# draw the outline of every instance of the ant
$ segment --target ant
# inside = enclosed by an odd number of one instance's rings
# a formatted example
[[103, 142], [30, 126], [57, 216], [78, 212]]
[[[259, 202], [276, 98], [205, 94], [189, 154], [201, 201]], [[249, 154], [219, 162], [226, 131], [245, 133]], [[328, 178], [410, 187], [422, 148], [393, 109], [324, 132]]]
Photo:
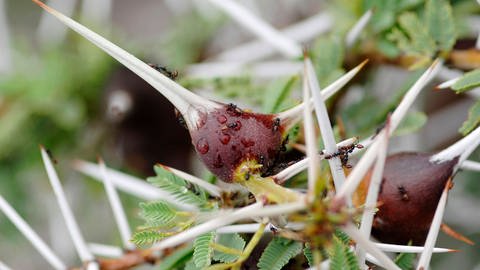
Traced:
[[[357, 143], [353, 143], [348, 145], [339, 147], [337, 151], [332, 154], [325, 154], [324, 158], [327, 159], [336, 158], [334, 157], [339, 157], [341, 162], [342, 166], [349, 169], [353, 167], [348, 163], [349, 158], [349, 154], [352, 153], [355, 148], [360, 149], [361, 149], [365, 146]], [[323, 155], [323, 150], [322, 153]]]
[[240, 116], [243, 112], [240, 108], [236, 107], [238, 106], [232, 103], [228, 103], [230, 104], [227, 104], [227, 109], [226, 109], [229, 114], [236, 116]]
[[280, 127], [280, 123], [281, 119], [279, 118], [275, 118], [274, 122], [273, 123], [272, 131], [275, 132], [277, 132], [278, 131]]
[[148, 65], [158, 71], [172, 80], [174, 80], [176, 79], [178, 75], [178, 71], [177, 70], [171, 71], [166, 68], [167, 67], [161, 66], [156, 64], [148, 63]]
[[401, 185], [397, 187], [397, 188], [399, 192], [402, 197], [403, 202], [404, 201], [408, 201], [409, 199], [406, 189], [404, 186]]

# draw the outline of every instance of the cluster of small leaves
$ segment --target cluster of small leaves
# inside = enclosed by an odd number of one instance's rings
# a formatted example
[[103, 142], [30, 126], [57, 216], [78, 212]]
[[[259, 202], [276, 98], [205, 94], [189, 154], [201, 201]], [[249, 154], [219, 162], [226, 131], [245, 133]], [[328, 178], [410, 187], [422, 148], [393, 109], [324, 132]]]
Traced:
[[[455, 82], [451, 88], [457, 93], [462, 93], [474, 89], [480, 85], [480, 69], [477, 69], [466, 73]], [[469, 110], [468, 117], [466, 121], [462, 125], [459, 130], [464, 136], [476, 128], [480, 123], [480, 101], [477, 101]]]
[[399, 26], [394, 28], [389, 36], [390, 40], [396, 43], [399, 49], [407, 54], [419, 57], [426, 57], [431, 58], [439, 52], [447, 52], [451, 50], [455, 42], [457, 37], [454, 20], [452, 12], [452, 8], [449, 2], [445, 0], [427, 0], [424, 7], [423, 21], [418, 13], [410, 12], [402, 13], [398, 18]]
[[300, 253], [301, 253], [303, 247], [303, 243], [280, 237], [275, 237], [268, 245], [263, 252], [261, 256], [257, 265], [260, 270], [279, 270], [283, 268], [288, 262], [291, 259]]
[[177, 176], [172, 173], [167, 169], [161, 166], [155, 166], [154, 171], [155, 169], [156, 176], [147, 178], [148, 182], [157, 187], [168, 192], [177, 198], [181, 202], [195, 205], [202, 208], [208, 207], [208, 203], [207, 196], [206, 192], [202, 189], [195, 185], [190, 184], [183, 179]]
[[[155, 202], [141, 203], [140, 206], [141, 210], [140, 215], [145, 221], [145, 225], [135, 232], [132, 238], [132, 242], [140, 246], [154, 243], [168, 236], [175, 234], [184, 230], [195, 224], [195, 215], [189, 212], [180, 211], [170, 204], [163, 201], [153, 201]], [[212, 209], [213, 205], [209, 203], [207, 195], [204, 190], [197, 186], [192, 185], [181, 178], [175, 175], [160, 165], [155, 167], [156, 176], [146, 179], [154, 185], [168, 192], [174, 196], [180, 201], [186, 203], [196, 206], [206, 211]]]

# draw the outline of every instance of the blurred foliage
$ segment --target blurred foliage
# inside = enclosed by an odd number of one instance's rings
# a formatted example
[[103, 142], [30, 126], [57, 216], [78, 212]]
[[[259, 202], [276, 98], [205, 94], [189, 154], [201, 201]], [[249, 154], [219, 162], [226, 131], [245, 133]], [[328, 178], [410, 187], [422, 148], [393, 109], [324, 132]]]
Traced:
[[[11, 201], [22, 214], [27, 202], [26, 197], [29, 184], [21, 179], [26, 175], [32, 174], [42, 168], [38, 145], [43, 144], [56, 155], [64, 157], [78, 151], [83, 144], [79, 141], [84, 133], [87, 122], [98, 116], [98, 106], [103, 86], [110, 72], [115, 65], [112, 59], [87, 42], [82, 40], [75, 36], [70, 42], [50, 50], [38, 51], [23, 44], [17, 47], [17, 55], [14, 55], [15, 69], [9, 74], [0, 76], [0, 149], [0, 185], [0, 189], [7, 198], [13, 195]], [[90, 151], [96, 148], [92, 147]]]

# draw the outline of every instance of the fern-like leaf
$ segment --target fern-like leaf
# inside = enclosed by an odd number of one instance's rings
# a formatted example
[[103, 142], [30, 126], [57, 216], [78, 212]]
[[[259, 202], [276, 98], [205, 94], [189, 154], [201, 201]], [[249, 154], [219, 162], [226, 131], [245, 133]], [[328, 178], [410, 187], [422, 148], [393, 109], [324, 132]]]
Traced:
[[452, 12], [452, 8], [449, 1], [443, 0], [427, 0], [425, 7], [425, 12], [424, 16], [426, 25], [430, 35], [435, 41], [437, 45], [439, 50], [445, 51], [449, 51], [453, 46], [456, 39], [456, 35], [455, 24]]
[[[344, 238], [340, 240], [338, 236], [333, 237], [332, 246], [329, 250], [328, 253], [330, 260], [330, 269], [333, 270], [360, 270], [360, 269], [356, 255], [351, 251], [348, 242], [344, 241], [347, 239]], [[336, 234], [340, 232], [339, 230]]]
[[211, 247], [211, 243], [213, 243], [215, 239], [215, 232], [211, 232], [201, 235], [195, 239], [194, 244], [194, 248], [193, 259], [195, 266], [201, 269], [205, 268], [211, 264], [211, 260], [213, 253], [213, 248]]
[[403, 270], [409, 270], [413, 269], [413, 266], [416, 255], [415, 253], [400, 253], [395, 259], [395, 263]]
[[176, 211], [167, 203], [160, 201], [156, 201], [158, 202], [140, 203], [139, 205], [142, 210], [140, 216], [145, 219], [148, 225], [152, 227], [170, 227], [177, 216]]
[[279, 270], [288, 263], [289, 260], [294, 257], [302, 251], [302, 243], [287, 239], [278, 237], [272, 240], [265, 249], [261, 256], [257, 265], [260, 270]]
[[309, 244], [307, 243], [305, 246], [303, 251], [306, 258], [310, 267], [313, 267], [314, 265], [314, 263], [313, 254]]
[[160, 166], [155, 166], [155, 171], [158, 176], [147, 178], [147, 181], [160, 188], [172, 194], [179, 200], [183, 202], [196, 205], [202, 208], [207, 203], [206, 199], [205, 192], [197, 186], [192, 185], [194, 189], [198, 194], [187, 188], [187, 184], [185, 180], [175, 175], [169, 171]]
[[[244, 249], [246, 242], [239, 234], [235, 233], [233, 234], [223, 234], [218, 237], [217, 242], [218, 244], [234, 249], [241, 251]], [[222, 252], [216, 250], [214, 253], [213, 259], [220, 262], [225, 263], [229, 263], [233, 262], [238, 259], [239, 255], [233, 254], [229, 254]]]
[[138, 231], [133, 234], [131, 241], [132, 242], [138, 246], [142, 246], [154, 243], [170, 235], [171, 234], [165, 233], [163, 233], [156, 230], [152, 230], [148, 229], [146, 230]]

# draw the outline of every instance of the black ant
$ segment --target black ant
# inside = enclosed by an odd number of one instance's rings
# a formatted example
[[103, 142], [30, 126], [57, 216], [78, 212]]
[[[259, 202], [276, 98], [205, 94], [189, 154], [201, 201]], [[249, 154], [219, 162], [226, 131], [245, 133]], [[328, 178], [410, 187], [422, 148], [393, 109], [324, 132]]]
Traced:
[[240, 108], [236, 107], [238, 106], [232, 103], [228, 103], [230, 104], [227, 104], [227, 109], [226, 109], [229, 114], [236, 116], [240, 116], [243, 112]]
[[272, 131], [275, 132], [277, 132], [278, 131], [280, 127], [280, 123], [281, 119], [279, 118], [275, 118], [274, 122], [273, 123]]
[[158, 71], [172, 80], [174, 80], [176, 79], [178, 75], [178, 71], [177, 70], [171, 71], [166, 68], [167, 67], [161, 66], [156, 64], [148, 63], [148, 65]]
[[46, 149], [45, 150], [47, 154], [54, 164], [57, 164], [58, 162], [54, 157], [51, 151], [52, 150]]
[[409, 199], [407, 192], [404, 186], [401, 185], [397, 187], [397, 188], [399, 192], [402, 197], [403, 202], [404, 201], [408, 201]]
[[[348, 145], [339, 147], [337, 151], [332, 154], [327, 154], [323, 157], [326, 159], [329, 159], [337, 157], [339, 157], [341, 162], [342, 166], [349, 169], [353, 167], [348, 163], [349, 158], [349, 154], [352, 153], [355, 148], [360, 149], [361, 149], [365, 146], [357, 143], [353, 143]], [[321, 154], [324, 154], [322, 150]]]

